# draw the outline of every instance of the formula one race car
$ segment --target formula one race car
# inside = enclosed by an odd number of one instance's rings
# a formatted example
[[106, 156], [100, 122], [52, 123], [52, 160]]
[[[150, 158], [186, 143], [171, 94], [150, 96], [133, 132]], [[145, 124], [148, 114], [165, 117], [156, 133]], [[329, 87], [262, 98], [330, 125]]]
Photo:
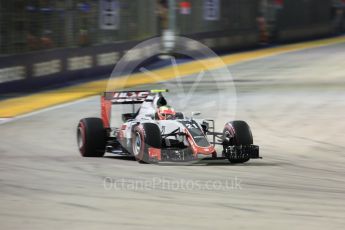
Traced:
[[[232, 163], [242, 163], [247, 161], [252, 158], [259, 158], [259, 147], [253, 144], [253, 137], [249, 126], [243, 121], [232, 121], [225, 124], [223, 132], [214, 132], [215, 120], [197, 119], [193, 118], [201, 113], [193, 112], [191, 117], [185, 117], [182, 112], [177, 112], [168, 104], [162, 93], [169, 90], [146, 90], [144, 91], [133, 91], [105, 92], [101, 99], [101, 118], [85, 118], [80, 120], [77, 130], [77, 138], [79, 150], [83, 157], [100, 157], [104, 156], [105, 152], [133, 155], [139, 162], [154, 163], [165, 161], [194, 161], [200, 158], [207, 156], [214, 159], [228, 159]], [[129, 113], [118, 114], [118, 118], [122, 117], [123, 123], [118, 127], [111, 127], [111, 113], [117, 112], [112, 105], [130, 105], [133, 110]], [[221, 154], [217, 154], [215, 146], [220, 144], [222, 148]], [[134, 106], [139, 106], [138, 110]], [[118, 119], [113, 116], [112, 119]]]

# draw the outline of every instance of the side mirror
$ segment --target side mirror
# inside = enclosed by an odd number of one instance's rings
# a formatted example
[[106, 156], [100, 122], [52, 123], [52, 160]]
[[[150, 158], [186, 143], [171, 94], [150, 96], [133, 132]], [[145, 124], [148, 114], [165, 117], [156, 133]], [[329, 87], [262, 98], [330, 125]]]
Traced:
[[192, 118], [193, 116], [197, 116], [201, 115], [201, 112], [197, 111], [193, 111], [192, 114]]

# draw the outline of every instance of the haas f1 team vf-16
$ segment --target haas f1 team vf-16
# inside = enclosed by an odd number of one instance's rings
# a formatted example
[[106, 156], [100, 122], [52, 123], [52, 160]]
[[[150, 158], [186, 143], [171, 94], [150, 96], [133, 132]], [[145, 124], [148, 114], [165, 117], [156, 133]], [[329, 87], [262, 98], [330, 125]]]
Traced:
[[[162, 93], [168, 90], [147, 90], [143, 91], [133, 91], [105, 92], [101, 99], [101, 118], [85, 118], [80, 120], [77, 130], [77, 138], [79, 150], [82, 156], [87, 157], [102, 157], [106, 152], [132, 155], [140, 162], [155, 163], [163, 161], [194, 161], [200, 158], [207, 156], [214, 159], [228, 159], [232, 163], [242, 163], [247, 161], [252, 158], [259, 158], [259, 147], [253, 144], [253, 138], [250, 128], [246, 122], [242, 121], [231, 121], [226, 123], [222, 132], [214, 132], [215, 120], [199, 119], [193, 118], [201, 113], [193, 112], [191, 117], [187, 117], [181, 112], [177, 112], [168, 104]], [[112, 116], [112, 112], [116, 113], [115, 105], [120, 106], [131, 105], [132, 109], [130, 113], [115, 114]], [[111, 127], [111, 120], [123, 118], [121, 124], [117, 127]], [[215, 147], [217, 145], [222, 145], [222, 152], [218, 154]], [[139, 107], [137, 110], [135, 106]]]

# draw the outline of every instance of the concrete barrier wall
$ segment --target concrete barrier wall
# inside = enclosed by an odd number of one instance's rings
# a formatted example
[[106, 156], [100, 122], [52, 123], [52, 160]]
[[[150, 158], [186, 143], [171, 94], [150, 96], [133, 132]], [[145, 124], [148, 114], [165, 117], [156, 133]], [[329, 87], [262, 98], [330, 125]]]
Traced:
[[63, 84], [67, 84], [72, 81], [81, 81], [99, 78], [105, 75], [109, 75], [116, 62], [125, 52], [136, 44], [136, 42], [127, 42], [123, 43], [117, 43], [105, 45], [81, 48], [70, 48], [36, 52], [0, 57], [0, 94], [7, 93], [12, 93], [26, 91], [34, 91], [50, 85]]

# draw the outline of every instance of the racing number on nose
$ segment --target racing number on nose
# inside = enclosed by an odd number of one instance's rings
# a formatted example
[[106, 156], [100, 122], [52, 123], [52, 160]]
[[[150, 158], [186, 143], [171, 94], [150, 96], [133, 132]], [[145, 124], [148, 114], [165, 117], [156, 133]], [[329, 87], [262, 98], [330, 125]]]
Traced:
[[198, 128], [198, 126], [194, 123], [186, 123], [186, 127], [189, 129], [194, 128]]

